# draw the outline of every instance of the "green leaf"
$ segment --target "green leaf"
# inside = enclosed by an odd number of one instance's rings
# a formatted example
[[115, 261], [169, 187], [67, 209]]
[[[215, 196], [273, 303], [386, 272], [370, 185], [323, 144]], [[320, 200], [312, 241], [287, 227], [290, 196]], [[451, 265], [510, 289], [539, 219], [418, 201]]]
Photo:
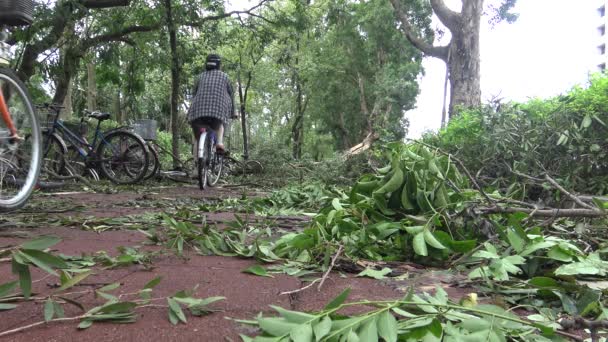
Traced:
[[315, 337], [317, 342], [319, 341], [330, 332], [332, 324], [332, 320], [329, 316], [325, 316], [321, 321], [313, 326], [313, 329]]
[[48, 298], [44, 305], [44, 319], [47, 323], [48, 322], [53, 319], [54, 313], [54, 308], [55, 310], [54, 301], [50, 298]]
[[438, 249], [445, 249], [446, 247], [440, 243], [429, 229], [425, 229], [423, 232], [424, 235], [424, 239], [428, 245]]
[[32, 284], [31, 279], [31, 275], [28, 266], [19, 263], [13, 258], [12, 262], [13, 272], [19, 276], [19, 282], [21, 290], [25, 299], [29, 299], [31, 292], [31, 286]]
[[509, 228], [507, 232], [507, 237], [510, 243], [513, 247], [517, 253], [518, 253], [522, 252], [526, 244], [526, 243], [525, 239], [518, 234], [513, 228]]
[[59, 276], [53, 269], [53, 267], [60, 268], [68, 268], [68, 265], [61, 259], [47, 253], [41, 251], [35, 250], [31, 250], [23, 249], [18, 252], [21, 257], [29, 261], [41, 269], [52, 275]]
[[290, 335], [291, 339], [295, 342], [309, 342], [313, 341], [313, 331], [311, 326], [310, 323], [306, 323], [308, 324], [301, 324], [293, 329], [292, 331], [291, 329]]
[[314, 320], [317, 316], [306, 313], [295, 311], [288, 310], [278, 306], [270, 305], [273, 309], [277, 311], [280, 315], [288, 321], [292, 323], [302, 324], [303, 323], [308, 323]]
[[170, 307], [168, 312], [169, 318], [169, 320], [171, 324], [176, 325], [179, 323], [179, 319], [175, 313]]
[[84, 319], [78, 326], [78, 329], [86, 329], [90, 327], [93, 323], [93, 321], [88, 319]]
[[116, 282], [117, 283], [112, 283], [102, 287], [97, 290], [97, 291], [102, 292], [106, 292], [111, 291], [120, 287], [120, 283]]
[[405, 227], [405, 229], [410, 235], [415, 235], [424, 231], [425, 227], [426, 226], [409, 226]]
[[0, 285], [0, 298], [5, 297], [10, 294], [12, 293], [12, 292], [15, 288], [17, 284], [17, 281], [13, 281], [11, 282], [10, 282]]
[[0, 303], [0, 311], [6, 310], [10, 310], [15, 308], [18, 306], [14, 304], [10, 304]]
[[365, 276], [376, 279], [380, 280], [385, 278], [386, 275], [391, 273], [393, 271], [389, 268], [386, 268], [386, 267], [381, 270], [375, 270], [371, 268], [368, 267], [357, 275], [357, 277], [361, 277]]
[[65, 317], [65, 314], [63, 309], [61, 305], [58, 303], [54, 301], [53, 302], [54, 312], [56, 317], [58, 318], [62, 318]]
[[332, 310], [339, 307], [347, 299], [349, 294], [351, 290], [351, 288], [346, 288], [345, 290], [336, 297], [329, 303], [324, 307], [324, 311], [327, 311]]
[[381, 313], [378, 317], [377, 324], [377, 328], [379, 336], [383, 338], [387, 342], [397, 342], [397, 322], [393, 315], [388, 310]]
[[378, 333], [377, 326], [376, 317], [372, 317], [364, 322], [358, 332], [359, 337], [360, 341], [367, 342], [378, 342]]
[[114, 303], [103, 305], [103, 306], [99, 308], [99, 312], [102, 313], [110, 314], [115, 313], [126, 313], [130, 312], [137, 307], [137, 303], [133, 302], [117, 302], [119, 303]]
[[273, 317], [262, 317], [258, 319], [258, 323], [261, 329], [265, 332], [273, 336], [281, 336], [285, 335], [289, 333], [294, 329], [299, 326], [299, 324], [293, 323], [287, 321], [283, 318]]
[[158, 276], [150, 281], [145, 285], [144, 284], [144, 289], [151, 289], [158, 285], [162, 279], [162, 276]]
[[259, 276], [269, 277], [273, 278], [273, 276], [267, 273], [266, 269], [259, 265], [254, 265], [241, 272], [246, 273], [248, 273], [253, 274]]
[[42, 236], [32, 240], [28, 241], [20, 245], [21, 248], [26, 249], [43, 250], [48, 248], [56, 244], [61, 241], [61, 239], [57, 237], [51, 236]]
[[88, 272], [82, 273], [77, 274], [62, 284], [62, 286], [58, 288], [55, 292], [60, 292], [72, 287], [80, 282], [89, 276], [93, 272], [89, 271]]
[[419, 232], [421, 233], [416, 234], [413, 240], [413, 247], [416, 254], [423, 256], [427, 256], [428, 254], [427, 245], [426, 247], [425, 237], [423, 232]]
[[167, 299], [170, 309], [182, 323], [187, 323], [187, 321], [185, 315], [182, 310], [182, 309], [179, 304], [175, 299], [168, 297]]
[[340, 199], [338, 198], [334, 198], [332, 201], [332, 205], [334, 208], [334, 209], [338, 211], [343, 210], [343, 208], [340, 202]]
[[591, 125], [592, 121], [592, 120], [591, 116], [587, 115], [583, 118], [581, 125], [582, 128], [587, 128]]

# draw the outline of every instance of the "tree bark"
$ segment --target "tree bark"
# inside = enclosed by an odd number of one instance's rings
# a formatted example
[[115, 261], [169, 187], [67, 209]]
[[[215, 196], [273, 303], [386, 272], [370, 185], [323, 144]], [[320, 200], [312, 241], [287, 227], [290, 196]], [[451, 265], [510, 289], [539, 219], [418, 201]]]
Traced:
[[[304, 135], [304, 115], [306, 108], [307, 102], [304, 97], [302, 86], [302, 81], [299, 72], [299, 57], [296, 57], [293, 73], [293, 83], [294, 81], [296, 95], [295, 112], [292, 125], [292, 155], [294, 159], [300, 159], [302, 156], [302, 151]], [[296, 54], [299, 54], [300, 50], [300, 40], [299, 36], [296, 40]]]
[[165, 0], [166, 22], [169, 34], [169, 39], [171, 55], [171, 96], [170, 111], [171, 123], [172, 141], [173, 163], [173, 168], [178, 168], [180, 164], [177, 158], [179, 154], [179, 140], [178, 117], [178, 107], [179, 85], [180, 82], [179, 77], [179, 61], [177, 47], [177, 40], [176, 29], [173, 16], [171, 0]]
[[60, 117], [64, 120], [69, 120], [72, 118], [73, 108], [72, 104], [73, 82], [73, 78], [68, 81], [68, 86], [66, 95], [62, 104], [63, 108], [64, 107], [61, 111]]
[[401, 24], [401, 29], [404, 35], [412, 45], [427, 55], [441, 59], [446, 63], [449, 74], [450, 92], [449, 117], [455, 117], [458, 106], [467, 107], [477, 107], [481, 102], [480, 77], [480, 48], [479, 39], [483, 0], [462, 0], [462, 8], [461, 12], [452, 11], [445, 5], [444, 0], [430, 0], [433, 11], [444, 25], [450, 30], [452, 37], [447, 46], [434, 46], [421, 38], [408, 17], [399, 0], [390, 0], [397, 18]]
[[246, 109], [247, 97], [250, 84], [252, 76], [252, 72], [250, 70], [247, 74], [247, 82], [243, 90], [243, 87], [241, 79], [241, 74], [239, 69], [238, 78], [238, 85], [240, 105], [240, 110], [241, 122], [243, 138], [243, 159], [248, 161], [249, 154], [248, 137], [247, 122], [246, 113], [247, 113]]
[[87, 108], [89, 111], [93, 111], [97, 109], [97, 101], [96, 97], [97, 93], [96, 84], [95, 65], [92, 63], [87, 63]]
[[452, 30], [452, 40], [451, 45], [450, 58], [447, 62], [449, 70], [449, 76], [451, 88], [450, 97], [449, 115], [450, 119], [457, 113], [457, 106], [462, 106], [468, 108], [480, 105], [481, 101], [480, 76], [480, 20], [482, 12], [482, 4], [483, 0], [463, 0], [462, 18], [459, 25]]
[[113, 101], [113, 106], [116, 117], [118, 123], [122, 125], [124, 121], [123, 114], [122, 110], [121, 109], [120, 90], [117, 90]]

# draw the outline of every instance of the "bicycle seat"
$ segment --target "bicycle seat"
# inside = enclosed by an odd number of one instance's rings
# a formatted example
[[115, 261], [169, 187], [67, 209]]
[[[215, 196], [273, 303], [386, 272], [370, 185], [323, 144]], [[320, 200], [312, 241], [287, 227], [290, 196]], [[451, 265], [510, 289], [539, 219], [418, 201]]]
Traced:
[[88, 114], [88, 117], [102, 121], [106, 120], [110, 118], [110, 113], [103, 113], [98, 111], [94, 111], [94, 112]]

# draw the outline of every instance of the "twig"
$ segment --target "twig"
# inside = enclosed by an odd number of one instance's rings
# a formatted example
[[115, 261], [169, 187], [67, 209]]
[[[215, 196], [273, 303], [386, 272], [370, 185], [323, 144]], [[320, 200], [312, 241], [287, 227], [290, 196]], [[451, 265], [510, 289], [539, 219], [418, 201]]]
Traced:
[[510, 172], [520, 177], [536, 182], [543, 182], [543, 179], [538, 178], [527, 175], [514, 170], [507, 164], [505, 162], [505, 164], [509, 169]]
[[581, 317], [576, 317], [572, 319], [562, 319], [557, 322], [565, 329], [590, 329], [591, 341], [594, 342], [599, 342], [598, 330], [604, 328], [608, 328], [608, 320], [597, 320], [595, 321], [587, 320]]
[[335, 265], [335, 263], [337, 259], [341, 253], [343, 249], [343, 245], [340, 245], [337, 252], [336, 253], [332, 259], [331, 263], [329, 267], [321, 279], [321, 281], [318, 287], [318, 291], [320, 291], [322, 286], [324, 282]]
[[579, 198], [566, 190], [547, 174], [545, 174], [545, 179], [561, 192], [571, 199], [577, 204], [580, 206], [585, 208], [594, 210], [599, 211], [598, 209], [586, 203], [585, 203]]
[[318, 279], [315, 279], [307, 285], [301, 288], [295, 290], [283, 292], [280, 293], [280, 295], [285, 295], [297, 293], [305, 290], [308, 288], [312, 287], [315, 283], [321, 280], [321, 278], [316, 278]]
[[580, 217], [595, 218], [604, 217], [608, 214], [598, 210], [584, 209], [540, 209], [540, 210], [525, 208], [514, 208], [510, 207], [506, 208], [498, 207], [490, 207], [488, 208], [479, 208], [483, 214], [504, 213], [525, 213], [533, 217]]
[[81, 319], [86, 317], [88, 315], [84, 314], [86, 315], [75, 316], [77, 317], [71, 317], [57, 318], [47, 321], [41, 321], [24, 326], [20, 327], [14, 329], [1, 332], [0, 333], [0, 337], [6, 336], [15, 333], [35, 327], [41, 325], [53, 322], [58, 322], [73, 321]]

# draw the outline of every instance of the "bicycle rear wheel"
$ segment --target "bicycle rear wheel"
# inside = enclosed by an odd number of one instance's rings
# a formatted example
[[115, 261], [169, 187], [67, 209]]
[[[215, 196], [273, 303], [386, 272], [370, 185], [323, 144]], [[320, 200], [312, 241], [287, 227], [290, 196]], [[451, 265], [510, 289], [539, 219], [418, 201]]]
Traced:
[[115, 183], [120, 184], [131, 184], [141, 181], [146, 174], [148, 166], [148, 156], [144, 141], [132, 133], [124, 131], [114, 131], [109, 134], [104, 136], [97, 149], [97, 154], [101, 171], [103, 175]]
[[24, 205], [36, 186], [41, 166], [41, 131], [32, 102], [24, 85], [11, 70], [0, 68], [0, 91], [6, 105], [5, 109], [9, 115], [19, 137], [28, 139], [15, 139], [7, 122], [0, 118], [0, 211], [13, 210]]
[[199, 189], [204, 190], [208, 184], [208, 172], [210, 163], [211, 147], [211, 135], [207, 132], [205, 132], [200, 135], [198, 149], [197, 153], [198, 155], [197, 165], [198, 173]]
[[222, 174], [223, 170], [223, 155], [218, 153], [212, 149], [208, 172], [208, 176], [207, 183], [208, 186], [213, 187], [217, 184]]
[[65, 157], [68, 152], [66, 145], [60, 137], [55, 134], [50, 134], [46, 131], [43, 135], [43, 152], [42, 173], [46, 173], [51, 178], [56, 175], [62, 175], [65, 171]]
[[147, 143], [149, 164], [148, 165], [148, 169], [146, 174], [144, 178], [146, 180], [151, 178], [157, 175], [159, 171], [160, 167], [160, 164], [159, 157], [158, 153], [154, 147], [152, 143]]

